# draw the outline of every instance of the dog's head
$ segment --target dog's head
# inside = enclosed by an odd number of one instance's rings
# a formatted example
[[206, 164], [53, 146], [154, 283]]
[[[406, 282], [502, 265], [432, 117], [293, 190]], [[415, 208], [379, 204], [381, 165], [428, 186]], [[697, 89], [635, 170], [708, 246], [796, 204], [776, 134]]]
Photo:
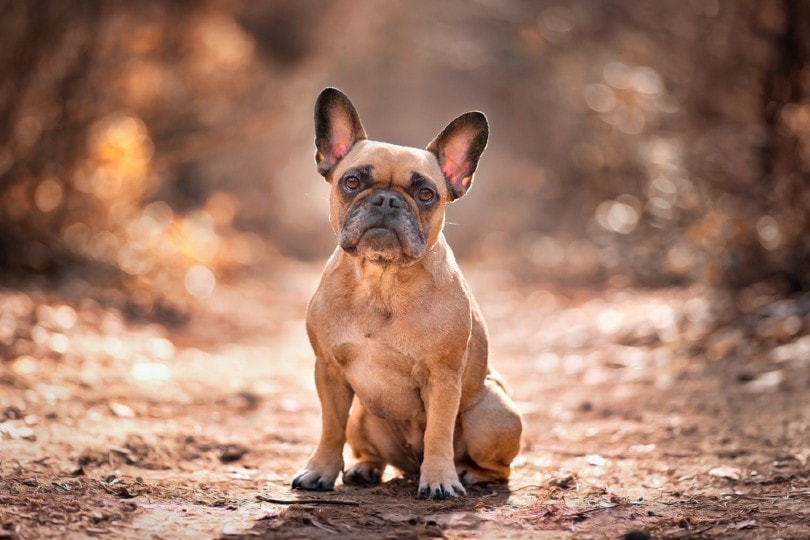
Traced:
[[351, 255], [384, 264], [406, 264], [422, 257], [436, 242], [443, 227], [446, 204], [464, 195], [470, 187], [473, 175], [488, 138], [488, 124], [485, 116], [479, 112], [467, 112], [448, 124], [424, 150], [368, 140], [356, 110], [346, 95], [334, 88], [326, 88], [318, 97], [315, 108], [316, 158], [318, 170], [332, 186], [330, 201], [330, 221], [339, 238], [340, 247]]

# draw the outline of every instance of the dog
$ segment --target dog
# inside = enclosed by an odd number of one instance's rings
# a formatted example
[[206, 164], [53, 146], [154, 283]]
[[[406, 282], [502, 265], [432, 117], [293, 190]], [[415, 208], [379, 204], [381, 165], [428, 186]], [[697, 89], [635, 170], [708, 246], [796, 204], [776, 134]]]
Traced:
[[[291, 487], [308, 490], [332, 490], [341, 471], [344, 485], [378, 484], [388, 463], [409, 475], [419, 473], [418, 498], [442, 499], [466, 494], [464, 485], [508, 479], [511, 463], [520, 449], [522, 419], [499, 376], [488, 365], [488, 338], [484, 320], [442, 232], [446, 205], [467, 193], [489, 134], [487, 118], [480, 112], [466, 112], [448, 124], [424, 150], [369, 140], [351, 100], [336, 88], [325, 88], [315, 101], [316, 169], [331, 184], [329, 220], [339, 241], [307, 310], [307, 333], [316, 357], [315, 380], [322, 411], [322, 429], [319, 444], [304, 469], [295, 474]], [[357, 462], [344, 471], [343, 449], [347, 440]]]

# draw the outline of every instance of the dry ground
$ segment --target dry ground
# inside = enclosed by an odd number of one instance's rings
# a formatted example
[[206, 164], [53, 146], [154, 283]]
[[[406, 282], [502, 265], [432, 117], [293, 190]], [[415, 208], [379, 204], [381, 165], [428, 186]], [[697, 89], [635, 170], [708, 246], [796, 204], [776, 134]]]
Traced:
[[29, 340], [27, 354], [6, 355], [0, 366], [0, 538], [102, 537], [107, 538], [620, 538], [810, 538], [810, 375], [810, 295], [786, 300], [764, 286], [749, 288], [737, 300], [707, 289], [566, 291], [515, 285], [507, 275], [478, 266], [467, 271], [490, 326], [493, 362], [508, 380], [526, 419], [523, 447], [509, 484], [474, 487], [465, 498], [447, 501], [418, 501], [415, 481], [388, 471], [386, 483], [374, 488], [338, 487], [322, 495], [289, 490], [289, 481], [313, 449], [318, 437], [319, 409], [312, 379], [313, 360], [304, 331], [304, 308], [318, 277], [317, 267], [292, 265], [224, 287], [184, 326], [175, 329], [129, 319], [112, 303], [86, 300], [68, 284], [55, 291], [0, 289], [0, 341]]

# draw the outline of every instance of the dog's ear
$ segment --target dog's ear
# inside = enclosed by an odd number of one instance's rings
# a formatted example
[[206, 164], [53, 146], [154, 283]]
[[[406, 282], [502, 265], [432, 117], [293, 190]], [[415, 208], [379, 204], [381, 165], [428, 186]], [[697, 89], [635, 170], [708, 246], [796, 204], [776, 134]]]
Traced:
[[367, 138], [355, 108], [347, 96], [335, 88], [325, 88], [317, 98], [314, 114], [316, 139], [315, 137], [316, 152], [315, 156], [318, 172], [324, 176], [345, 156], [356, 142]]
[[480, 157], [486, 146], [489, 132], [488, 123], [484, 114], [480, 112], [468, 112], [455, 119], [427, 146], [427, 150], [436, 155], [442, 171], [447, 181], [453, 199], [457, 199], [465, 194], [469, 188]]

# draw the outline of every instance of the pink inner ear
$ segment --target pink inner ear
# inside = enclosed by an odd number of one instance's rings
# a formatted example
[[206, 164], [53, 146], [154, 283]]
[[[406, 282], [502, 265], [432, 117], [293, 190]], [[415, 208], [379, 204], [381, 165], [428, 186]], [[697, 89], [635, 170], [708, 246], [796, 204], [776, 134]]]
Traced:
[[348, 152], [348, 144], [341, 142], [331, 142], [330, 147], [333, 155], [336, 161], [341, 160]]
[[445, 156], [442, 164], [441, 169], [446, 178], [447, 178], [452, 182], [456, 182], [463, 173], [463, 169], [462, 165], [458, 163], [453, 159], [451, 157]]
[[442, 171], [449, 180], [454, 183], [460, 181], [463, 177], [467, 176], [469, 164], [467, 161], [467, 151], [471, 142], [470, 137], [465, 134], [456, 136], [447, 141], [443, 150], [442, 161], [441, 165]]
[[353, 142], [353, 133], [351, 121], [339, 115], [338, 117], [333, 119], [332, 131], [329, 140], [330, 150], [336, 161], [341, 160], [347, 154], [350, 147]]

